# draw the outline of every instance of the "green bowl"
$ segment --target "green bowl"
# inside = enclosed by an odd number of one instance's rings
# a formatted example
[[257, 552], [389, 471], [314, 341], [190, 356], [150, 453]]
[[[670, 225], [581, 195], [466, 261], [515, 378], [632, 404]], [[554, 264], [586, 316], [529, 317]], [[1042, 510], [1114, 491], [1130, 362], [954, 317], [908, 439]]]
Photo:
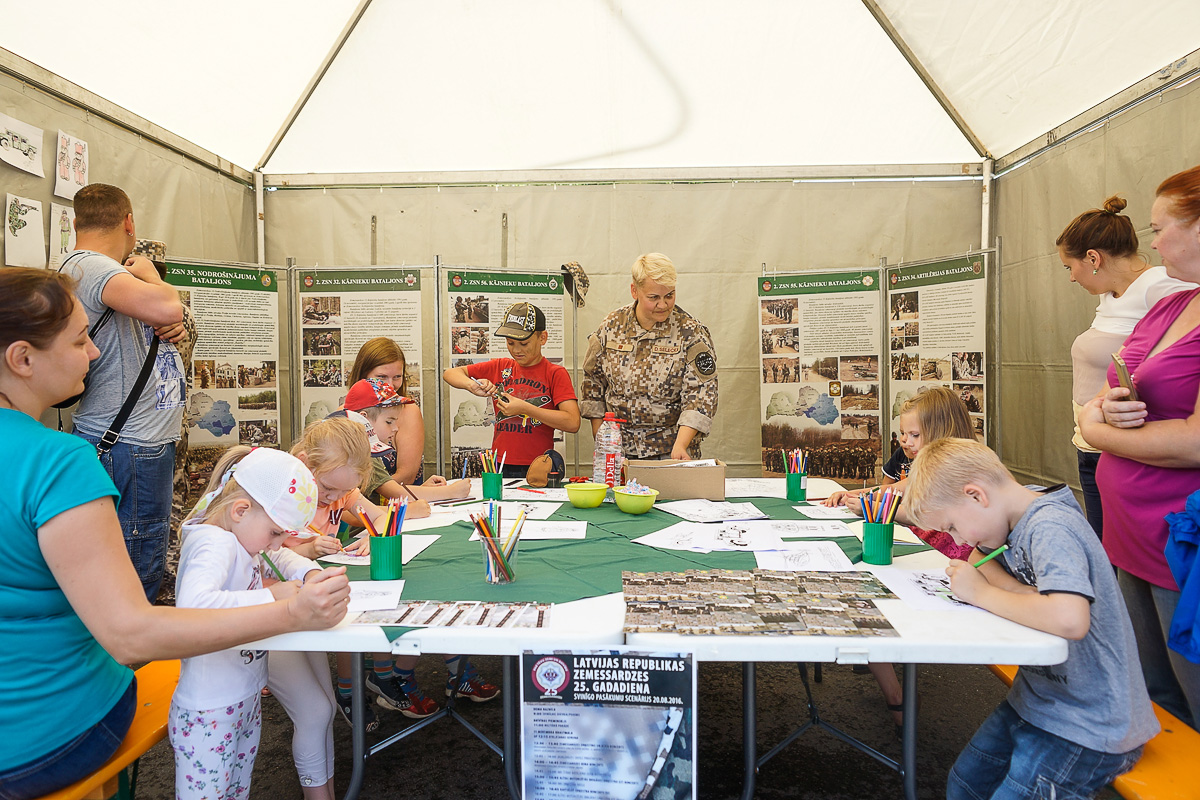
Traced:
[[598, 507], [604, 500], [608, 487], [603, 483], [567, 483], [567, 496], [574, 507], [581, 508], [591, 508]]
[[648, 494], [637, 494], [628, 492], [622, 487], [614, 487], [613, 491], [616, 504], [621, 511], [631, 514], [643, 514], [651, 509], [659, 493], [657, 489]]

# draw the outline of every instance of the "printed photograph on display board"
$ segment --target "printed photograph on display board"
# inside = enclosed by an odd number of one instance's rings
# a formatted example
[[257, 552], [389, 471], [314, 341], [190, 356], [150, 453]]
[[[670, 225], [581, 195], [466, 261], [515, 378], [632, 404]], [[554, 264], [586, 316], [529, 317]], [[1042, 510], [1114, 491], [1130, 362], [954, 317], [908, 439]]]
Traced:
[[[497, 358], [510, 359], [505, 338], [494, 335], [509, 308], [518, 303], [532, 303], [546, 316], [547, 341], [542, 350], [543, 358], [562, 365], [564, 356], [564, 298], [560, 273], [486, 272], [449, 268], [447, 274], [449, 321], [448, 330], [449, 362], [452, 367], [467, 366]], [[542, 424], [523, 417], [498, 418], [493, 399], [477, 396], [465, 390], [448, 387], [447, 409], [450, 422], [450, 461], [446, 477], [478, 476], [482, 470], [479, 454], [491, 448], [496, 425], [516, 427]], [[533, 402], [540, 400], [521, 386], [507, 386], [516, 397]], [[556, 447], [560, 447], [562, 432], [555, 432]]]
[[881, 445], [881, 361], [882, 332], [880, 326], [882, 295], [878, 269], [848, 272], [788, 274], [757, 278], [760, 334], [762, 474], [775, 477], [784, 474], [784, 453], [799, 447], [808, 454], [810, 475], [846, 480], [872, 480], [880, 463]]
[[185, 420], [188, 434], [188, 481], [189, 501], [197, 499], [222, 452], [233, 444], [279, 447], [279, 421], [277, 373], [279, 332], [277, 283], [275, 273], [247, 267], [216, 265], [183, 265], [168, 264], [168, 282], [180, 290], [181, 301], [192, 311], [199, 334], [190, 364], [186, 365], [188, 392]]
[[405, 394], [422, 406], [420, 372], [422, 357], [421, 278], [419, 268], [381, 269], [304, 270], [299, 273], [300, 422], [304, 427], [342, 408], [351, 378], [353, 365], [361, 347], [372, 338], [385, 337], [398, 344], [405, 356]]
[[640, 800], [644, 798], [696, 799], [696, 676], [693, 658], [687, 654], [639, 652], [621, 648], [591, 651], [524, 652], [521, 657], [521, 730], [523, 796], [532, 800]]
[[[890, 394], [885, 404], [891, 417], [891, 428], [896, 429], [903, 404], [931, 386], [943, 386], [953, 391], [966, 406], [978, 437], [986, 442], [985, 370], [987, 294], [985, 254], [887, 269]], [[899, 444], [889, 442], [889, 451]]]

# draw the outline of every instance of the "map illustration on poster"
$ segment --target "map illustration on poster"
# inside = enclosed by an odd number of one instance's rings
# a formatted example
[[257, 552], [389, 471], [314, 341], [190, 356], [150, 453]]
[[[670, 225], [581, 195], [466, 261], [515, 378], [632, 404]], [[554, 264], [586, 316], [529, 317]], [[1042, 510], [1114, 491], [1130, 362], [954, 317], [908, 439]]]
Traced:
[[421, 405], [422, 324], [421, 319], [421, 276], [418, 268], [402, 269], [338, 270], [302, 270], [299, 274], [299, 305], [298, 322], [300, 359], [296, 370], [301, 374], [300, 402], [301, 428], [342, 407], [348, 387], [347, 383], [358, 351], [365, 342], [376, 337], [390, 338], [400, 346], [405, 356], [406, 394]]
[[952, 389], [964, 402], [974, 424], [977, 437], [986, 441], [985, 359], [986, 355], [987, 284], [984, 253], [929, 263], [887, 269], [888, 309], [887, 331], [891, 395], [888, 406], [893, 428], [897, 427], [899, 413], [904, 402], [926, 388], [939, 385]]
[[[564, 307], [562, 279], [559, 273], [482, 272], [447, 268], [450, 367], [459, 367], [496, 358], [509, 358], [506, 340], [495, 335], [506, 311], [512, 304], [529, 302], [545, 314], [548, 338], [542, 352], [544, 358], [561, 365], [564, 357]], [[451, 462], [446, 477], [462, 477], [480, 475], [481, 467], [477, 454], [491, 447], [497, 410], [490, 398], [478, 397], [464, 390], [449, 388], [448, 414], [450, 419]], [[555, 443], [562, 442], [562, 432], [555, 432]]]
[[780, 274], [758, 277], [761, 384], [762, 462], [765, 476], [784, 473], [784, 452], [799, 447], [808, 453], [810, 474], [845, 480], [873, 480], [881, 455], [881, 289], [878, 269], [825, 273]]
[[220, 453], [233, 444], [280, 447], [278, 360], [279, 346], [278, 292], [275, 272], [225, 265], [168, 264], [168, 281], [179, 290], [181, 301], [191, 309], [199, 334], [187, 373], [189, 391], [186, 412], [190, 461], [189, 492], [194, 495], [203, 488]]

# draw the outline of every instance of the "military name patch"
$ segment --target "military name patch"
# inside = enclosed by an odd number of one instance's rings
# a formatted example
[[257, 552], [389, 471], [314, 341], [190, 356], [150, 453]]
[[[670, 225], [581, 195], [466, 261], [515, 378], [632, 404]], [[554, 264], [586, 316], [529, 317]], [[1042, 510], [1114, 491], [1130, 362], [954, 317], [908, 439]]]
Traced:
[[673, 355], [679, 353], [681, 349], [679, 345], [656, 345], [652, 347], [652, 353], [655, 354]]

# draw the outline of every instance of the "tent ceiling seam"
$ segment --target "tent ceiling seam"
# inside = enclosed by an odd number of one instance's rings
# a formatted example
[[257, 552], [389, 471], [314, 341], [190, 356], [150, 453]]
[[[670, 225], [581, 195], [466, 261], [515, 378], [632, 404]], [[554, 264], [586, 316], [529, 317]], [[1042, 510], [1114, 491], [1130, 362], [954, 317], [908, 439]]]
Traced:
[[862, 0], [864, 5], [894, 45], [943, 109], [951, 118], [955, 125], [972, 146], [981, 158], [993, 158], [993, 156], [953, 104], [937, 82], [924, 66], [875, 0]]
[[322, 62], [273, 138], [253, 171], [262, 171], [276, 151], [326, 74], [361, 19], [371, 4], [371, 0], [360, 0], [359, 4], [351, 15], [336, 41]]

